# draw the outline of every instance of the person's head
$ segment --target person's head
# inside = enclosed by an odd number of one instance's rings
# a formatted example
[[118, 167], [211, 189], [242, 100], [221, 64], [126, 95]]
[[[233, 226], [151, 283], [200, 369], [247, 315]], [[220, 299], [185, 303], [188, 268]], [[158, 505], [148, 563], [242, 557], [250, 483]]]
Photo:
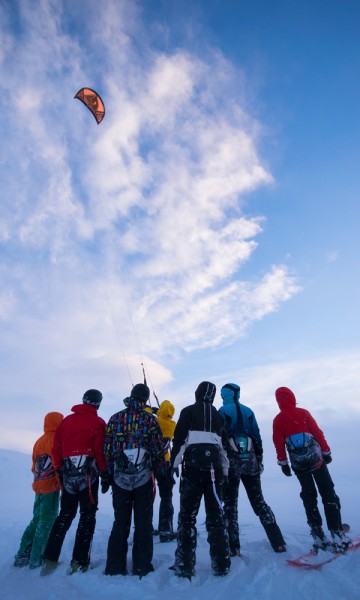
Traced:
[[93, 389], [89, 389], [91, 390], [86, 391], [83, 396], [83, 404], [87, 404], [93, 406], [97, 409], [99, 408], [102, 400], [102, 394], [99, 390]]
[[221, 392], [220, 392], [222, 400], [223, 400], [223, 405], [231, 404], [234, 403], [238, 402], [240, 399], [240, 388], [237, 384], [233, 383], [227, 383], [221, 388]]
[[147, 404], [146, 403], [149, 399], [150, 395], [150, 391], [147, 385], [142, 383], [139, 383], [134, 386], [131, 391], [130, 396], [132, 398], [143, 404]]
[[216, 385], [208, 381], [204, 381], [200, 383], [195, 391], [195, 397], [196, 401], [208, 402], [212, 404], [216, 394]]
[[294, 394], [289, 388], [285, 387], [279, 387], [275, 392], [275, 396], [280, 409], [287, 408], [292, 406], [296, 406], [296, 399]]

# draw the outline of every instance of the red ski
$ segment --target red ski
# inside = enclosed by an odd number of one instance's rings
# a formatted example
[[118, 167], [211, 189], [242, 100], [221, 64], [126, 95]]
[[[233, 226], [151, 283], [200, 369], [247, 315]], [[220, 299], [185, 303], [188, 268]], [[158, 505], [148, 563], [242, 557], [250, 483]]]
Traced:
[[344, 551], [330, 553], [330, 552], [321, 551], [321, 555], [315, 551], [311, 551], [304, 555], [296, 559], [288, 559], [287, 563], [292, 566], [304, 568], [310, 570], [317, 570], [321, 569], [324, 565], [329, 563], [341, 556], [343, 556], [352, 551], [360, 548], [360, 537], [358, 537], [353, 539], [351, 544]]

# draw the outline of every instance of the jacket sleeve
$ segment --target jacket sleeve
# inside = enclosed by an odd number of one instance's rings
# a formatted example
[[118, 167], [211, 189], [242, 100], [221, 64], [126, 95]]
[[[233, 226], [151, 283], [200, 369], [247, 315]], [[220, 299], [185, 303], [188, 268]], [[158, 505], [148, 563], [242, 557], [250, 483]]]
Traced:
[[97, 429], [96, 427], [95, 437], [93, 443], [94, 450], [97, 466], [101, 473], [106, 471], [107, 467], [104, 452], [104, 439], [106, 427], [106, 424], [102, 418], [98, 416]]
[[114, 420], [113, 415], [108, 422], [105, 432], [104, 441], [104, 454], [107, 466], [107, 471], [113, 475], [114, 458], [113, 453], [113, 434]]
[[287, 456], [286, 452], [285, 435], [282, 430], [281, 426], [277, 417], [274, 418], [273, 425], [273, 441], [275, 448], [277, 456], [278, 464], [283, 465], [288, 464]]
[[260, 460], [262, 460], [263, 454], [263, 449], [261, 436], [257, 421], [254, 413], [252, 410], [250, 415], [249, 422], [251, 429], [251, 437], [253, 441], [256, 456]]
[[63, 458], [61, 438], [62, 426], [63, 421], [56, 430], [53, 441], [52, 452], [51, 450], [52, 462], [55, 470], [62, 468], [62, 462]]
[[159, 469], [166, 468], [165, 453], [165, 442], [160, 425], [154, 417], [151, 417], [151, 424], [150, 428], [151, 434], [151, 455], [153, 464]]
[[322, 430], [318, 426], [316, 421], [308, 411], [305, 411], [306, 413], [307, 422], [309, 427], [309, 431], [316, 439], [320, 445], [321, 449], [323, 453], [328, 454], [331, 452], [330, 448], [326, 440]]

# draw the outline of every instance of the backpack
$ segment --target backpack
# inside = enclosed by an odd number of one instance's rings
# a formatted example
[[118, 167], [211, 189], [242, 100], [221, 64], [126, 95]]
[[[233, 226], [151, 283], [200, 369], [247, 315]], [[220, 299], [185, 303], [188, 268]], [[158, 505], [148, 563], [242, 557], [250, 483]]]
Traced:
[[51, 457], [47, 454], [43, 454], [36, 457], [34, 469], [34, 482], [47, 480], [55, 477], [55, 471], [51, 461]]
[[126, 449], [121, 451], [116, 454], [114, 464], [114, 473], [113, 475], [115, 484], [124, 489], [128, 490], [132, 490], [147, 483], [151, 477], [151, 458], [149, 453], [143, 448], [136, 448], [132, 449]]
[[230, 463], [230, 468], [238, 479], [240, 479], [242, 475], [253, 475], [257, 474], [259, 470], [258, 463], [255, 453], [253, 442], [250, 436], [243, 435], [236, 439], [235, 441], [234, 438], [229, 438], [229, 443], [228, 456]]
[[68, 493], [72, 494], [76, 494], [95, 483], [98, 476], [98, 470], [95, 458], [87, 455], [80, 455], [76, 456], [73, 456], [63, 459], [63, 486]]
[[320, 445], [314, 437], [309, 433], [302, 433], [294, 434], [286, 438], [286, 444], [289, 455], [291, 466], [295, 472], [298, 471], [312, 471], [320, 467], [322, 462], [322, 453]]

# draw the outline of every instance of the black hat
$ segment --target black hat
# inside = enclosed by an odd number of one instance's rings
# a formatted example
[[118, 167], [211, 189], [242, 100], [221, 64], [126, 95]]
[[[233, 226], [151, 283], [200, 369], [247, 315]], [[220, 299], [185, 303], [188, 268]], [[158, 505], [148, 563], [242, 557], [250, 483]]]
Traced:
[[132, 389], [130, 395], [133, 398], [143, 403], [147, 402], [150, 396], [150, 391], [147, 385], [140, 383], [141, 384], [136, 384]]
[[91, 390], [86, 391], [83, 396], [83, 403], [91, 405], [97, 408], [98, 409], [101, 403], [102, 399], [102, 394], [99, 390], [93, 389], [89, 389]]
[[195, 392], [195, 396], [196, 400], [200, 400], [204, 402], [208, 402], [212, 403], [214, 399], [216, 392], [216, 388], [215, 384], [212, 383], [207, 381], [202, 381], [198, 386]]

